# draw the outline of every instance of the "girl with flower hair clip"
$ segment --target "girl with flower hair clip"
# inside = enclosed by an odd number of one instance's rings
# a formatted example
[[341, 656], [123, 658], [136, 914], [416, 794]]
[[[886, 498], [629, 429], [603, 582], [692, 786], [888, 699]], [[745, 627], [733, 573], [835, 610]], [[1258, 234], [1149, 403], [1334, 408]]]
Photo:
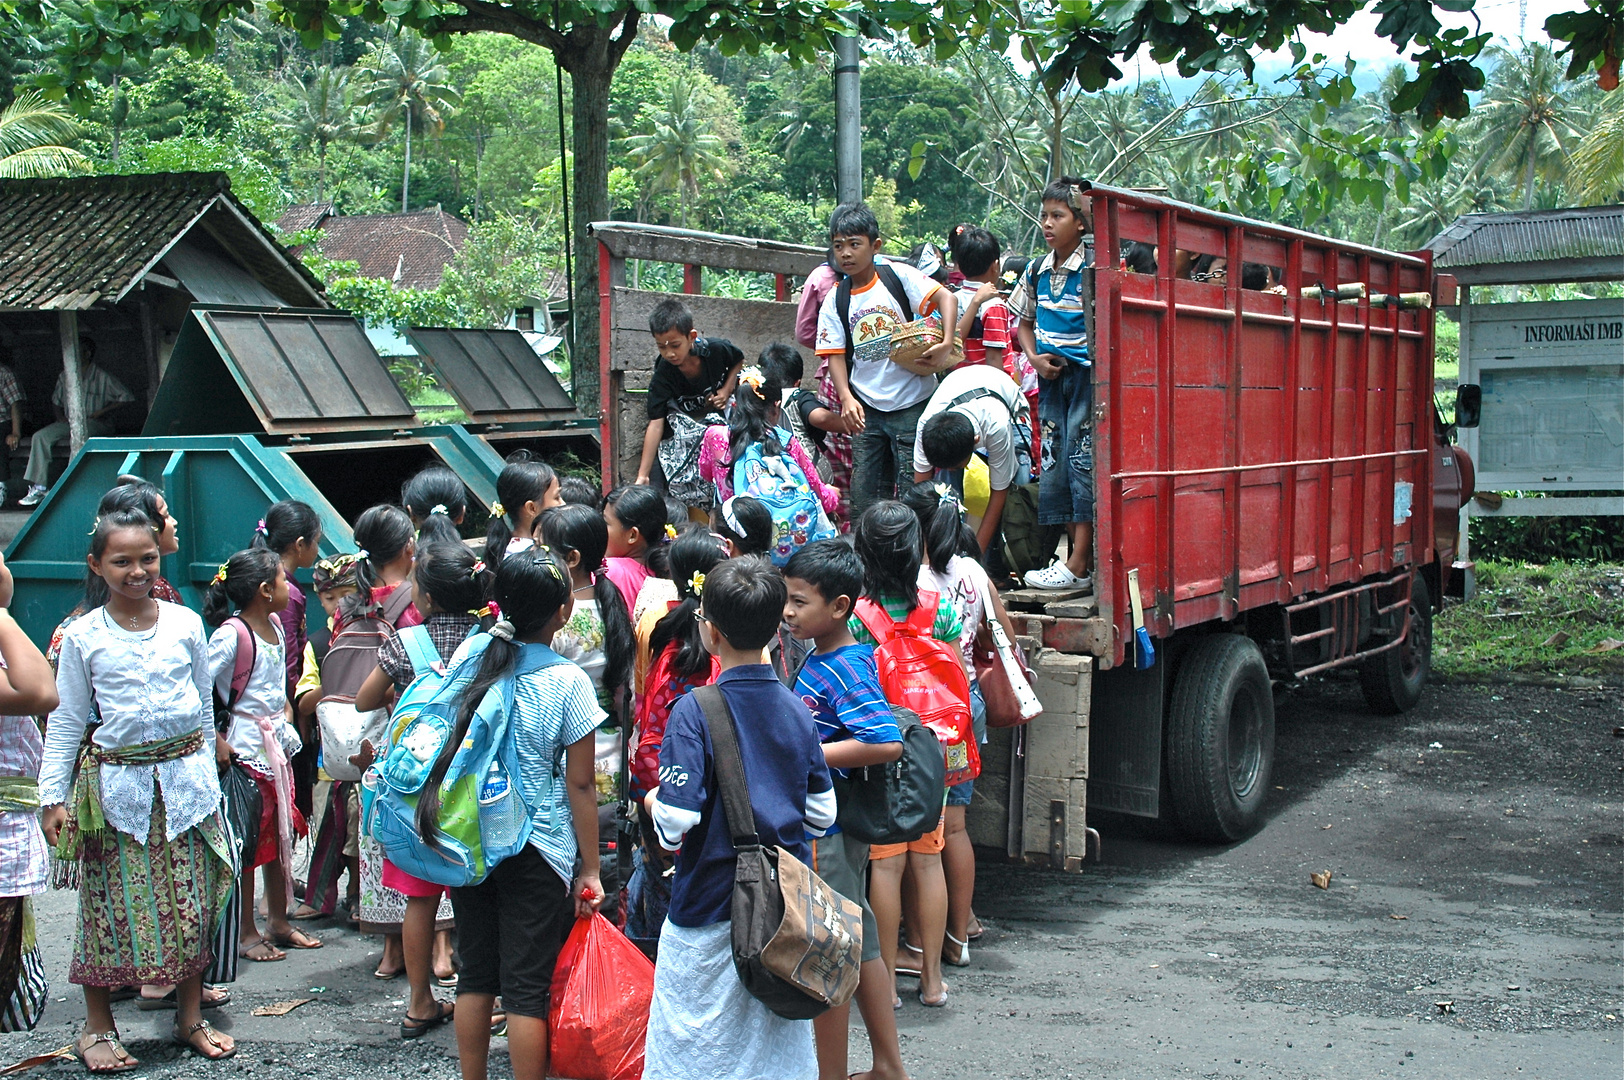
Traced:
[[793, 462], [826, 514], [834, 512], [840, 502], [840, 492], [822, 481], [813, 462], [782, 423], [781, 404], [783, 387], [776, 374], [767, 374], [760, 365], [751, 365], [741, 373], [727, 425], [714, 425], [707, 429], [701, 447], [699, 465], [701, 476], [715, 484], [719, 503], [735, 495], [735, 466], [743, 460], [752, 446], [759, 446], [763, 457], [784, 457]]

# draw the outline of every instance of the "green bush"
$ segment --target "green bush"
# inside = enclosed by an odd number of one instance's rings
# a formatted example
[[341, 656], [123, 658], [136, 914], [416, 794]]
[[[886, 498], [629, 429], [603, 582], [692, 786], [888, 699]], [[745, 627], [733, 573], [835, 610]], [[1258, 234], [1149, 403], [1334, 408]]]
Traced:
[[[1624, 518], [1592, 516], [1475, 518], [1471, 526], [1471, 550], [1474, 560], [1542, 563], [1556, 561], [1587, 563], [1624, 562]], [[1617, 496], [1618, 492], [1561, 492], [1565, 496]], [[1545, 497], [1542, 492], [1508, 492], [1507, 497]]]

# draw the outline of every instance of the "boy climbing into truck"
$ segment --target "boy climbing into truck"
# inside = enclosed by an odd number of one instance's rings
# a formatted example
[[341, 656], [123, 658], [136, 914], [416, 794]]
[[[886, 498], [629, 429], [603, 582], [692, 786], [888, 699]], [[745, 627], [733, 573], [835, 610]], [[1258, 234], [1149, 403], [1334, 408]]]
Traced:
[[688, 507], [694, 520], [707, 520], [715, 487], [700, 476], [698, 466], [700, 446], [706, 426], [726, 423], [721, 412], [735, 389], [744, 358], [742, 351], [726, 339], [701, 337], [694, 326], [692, 312], [680, 299], [668, 298], [657, 303], [649, 315], [649, 327], [659, 354], [649, 383], [646, 408], [648, 422], [636, 484], [649, 485], [656, 458], [662, 468], [668, 492]]
[[824, 300], [818, 319], [817, 352], [827, 359], [841, 414], [853, 434], [854, 459], [851, 486], [851, 514], [854, 519], [876, 501], [892, 498], [897, 490], [910, 482], [916, 427], [937, 382], [934, 377], [918, 375], [891, 361], [891, 332], [915, 319], [940, 312], [943, 339], [925, 353], [929, 363], [951, 350], [959, 306], [953, 293], [908, 264], [892, 261], [876, 265], [875, 258], [883, 244], [875, 215], [863, 202], [838, 207], [831, 220], [831, 253], [837, 269], [847, 277]]
[[1047, 185], [1042, 194], [1041, 228], [1050, 252], [1023, 274], [1007, 303], [1017, 320], [1020, 345], [1038, 372], [1041, 446], [1038, 511], [1040, 525], [1065, 525], [1071, 541], [1067, 558], [1028, 573], [1024, 580], [1029, 587], [1054, 590], [1090, 588], [1094, 513], [1092, 386], [1084, 279], [1086, 254], [1082, 241], [1091, 228], [1083, 205], [1087, 182], [1063, 176]]

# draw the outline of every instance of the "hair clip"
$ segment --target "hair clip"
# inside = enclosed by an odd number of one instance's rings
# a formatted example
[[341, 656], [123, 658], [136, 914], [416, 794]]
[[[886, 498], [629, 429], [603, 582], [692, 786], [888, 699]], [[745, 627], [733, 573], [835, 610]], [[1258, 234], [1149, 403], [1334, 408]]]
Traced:
[[935, 486], [935, 490], [940, 504], [950, 504], [956, 507], [958, 503], [957, 495], [950, 486], [945, 483], [938, 482]]
[[446, 505], [442, 503], [438, 503], [430, 508], [429, 515], [438, 514], [449, 516]]
[[228, 563], [222, 563], [211, 581], [211, 586], [217, 584], [222, 584], [227, 581]]
[[471, 566], [470, 578], [475, 579], [486, 570], [486, 565], [483, 560], [476, 559], [475, 563]]
[[664, 542], [668, 543], [677, 539], [679, 534], [676, 528], [671, 523], [666, 523], [664, 530]]
[[702, 572], [695, 571], [690, 577], [687, 583], [690, 591], [697, 598], [702, 597], [702, 592], [706, 579], [706, 575]]
[[490, 512], [493, 517], [506, 517], [507, 513], [505, 506], [501, 501], [497, 501], [491, 504]]
[[753, 365], [742, 370], [739, 380], [741, 384], [748, 386], [759, 398], [766, 399], [761, 389], [765, 381], [765, 376], [760, 367]]
[[99, 515], [94, 519], [92, 528], [87, 535], [94, 536], [98, 530], [101, 519]]
[[495, 638], [510, 642], [514, 641], [515, 629], [514, 624], [504, 618], [494, 624], [489, 631], [490, 635]]
[[470, 609], [468, 613], [478, 618], [482, 618], [489, 617], [493, 612], [491, 605], [487, 604], [483, 606], [475, 609]]
[[255, 531], [256, 534], [261, 535], [268, 536], [268, 528], [265, 519], [259, 519], [256, 526]]

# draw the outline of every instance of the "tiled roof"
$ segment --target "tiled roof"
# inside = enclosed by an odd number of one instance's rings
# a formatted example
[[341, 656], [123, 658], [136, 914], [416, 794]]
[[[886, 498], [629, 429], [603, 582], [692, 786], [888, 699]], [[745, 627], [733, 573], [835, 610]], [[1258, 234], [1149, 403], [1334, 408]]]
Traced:
[[1435, 253], [1434, 265], [1443, 271], [1458, 267], [1614, 256], [1624, 258], [1624, 204], [1592, 207], [1501, 213], [1470, 214], [1462, 216], [1427, 243], [1426, 247]]
[[121, 176], [98, 176], [0, 181], [0, 309], [87, 309], [98, 303], [115, 303], [154, 267], [174, 242], [199, 225], [270, 290], [292, 305], [321, 305], [320, 285], [232, 195], [224, 173], [184, 172]]
[[293, 205], [288, 207], [275, 223], [277, 227], [284, 235], [313, 228], [334, 211], [334, 205], [331, 201]]
[[467, 240], [468, 225], [437, 207], [416, 212], [350, 216], [330, 214], [318, 219], [321, 236], [318, 247], [327, 259], [358, 262], [361, 276], [385, 279], [402, 288], [433, 289], [439, 285], [445, 269]]

